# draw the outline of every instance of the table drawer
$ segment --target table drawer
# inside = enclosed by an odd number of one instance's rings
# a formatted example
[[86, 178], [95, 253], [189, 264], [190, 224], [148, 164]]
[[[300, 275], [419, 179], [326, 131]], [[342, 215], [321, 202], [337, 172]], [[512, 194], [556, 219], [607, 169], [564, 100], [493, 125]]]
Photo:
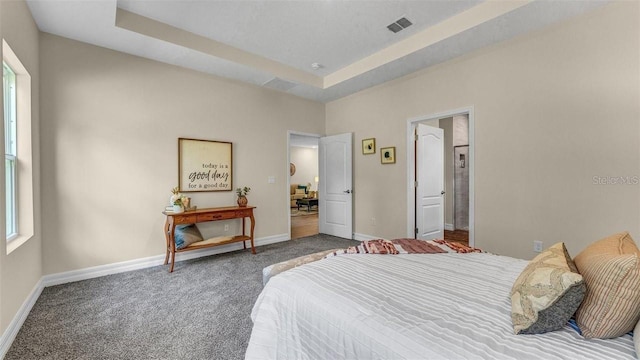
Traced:
[[236, 210], [235, 215], [237, 217], [250, 217], [252, 213], [252, 210], [250, 209], [246, 209], [248, 210]]
[[208, 214], [199, 214], [197, 217], [197, 222], [201, 222], [212, 221], [230, 219], [236, 218], [235, 213], [231, 211], [229, 212], [214, 213]]
[[173, 216], [174, 220], [174, 224], [189, 224], [197, 222], [197, 218], [196, 215], [175, 215]]

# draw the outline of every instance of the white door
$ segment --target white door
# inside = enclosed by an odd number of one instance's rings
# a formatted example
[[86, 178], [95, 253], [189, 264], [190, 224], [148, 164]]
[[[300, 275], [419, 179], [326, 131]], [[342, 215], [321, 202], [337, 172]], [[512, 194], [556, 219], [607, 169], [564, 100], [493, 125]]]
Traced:
[[417, 129], [416, 153], [417, 177], [416, 200], [416, 225], [417, 231], [416, 238], [426, 240], [444, 238], [444, 147], [443, 130], [439, 128], [418, 124]]
[[320, 138], [319, 145], [319, 232], [339, 237], [352, 239], [352, 191], [352, 134], [348, 133]]

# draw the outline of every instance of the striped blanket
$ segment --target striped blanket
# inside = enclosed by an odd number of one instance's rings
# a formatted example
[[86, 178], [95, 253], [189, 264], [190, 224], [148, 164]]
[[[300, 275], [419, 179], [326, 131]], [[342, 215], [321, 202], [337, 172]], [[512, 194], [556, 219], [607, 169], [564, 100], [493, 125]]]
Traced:
[[327, 255], [327, 257], [345, 254], [419, 254], [454, 253], [466, 253], [483, 252], [481, 249], [470, 247], [460, 243], [451, 242], [443, 240], [431, 240], [427, 241], [407, 238], [402, 239], [386, 240], [385, 239], [367, 240], [358, 245], [350, 247], [346, 249], [336, 251]]
[[290, 269], [326, 258], [348, 254], [426, 254], [449, 253], [480, 253], [484, 251], [458, 243], [449, 242], [444, 240], [428, 240], [404, 239], [395, 239], [390, 241], [382, 239], [363, 241], [361, 244], [344, 249], [337, 249], [324, 251], [273, 264], [262, 269], [264, 286], [272, 277]]

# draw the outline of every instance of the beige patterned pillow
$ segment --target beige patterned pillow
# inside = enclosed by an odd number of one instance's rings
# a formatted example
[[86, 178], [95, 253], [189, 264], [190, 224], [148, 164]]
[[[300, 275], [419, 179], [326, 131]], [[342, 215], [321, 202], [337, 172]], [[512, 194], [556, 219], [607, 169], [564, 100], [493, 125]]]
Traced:
[[575, 262], [579, 271], [584, 277], [587, 287], [587, 293], [583, 302], [576, 314], [576, 321], [582, 332], [586, 338], [612, 338], [621, 336], [633, 329], [640, 317], [640, 252], [628, 232], [616, 234], [591, 244], [575, 257]]
[[582, 276], [575, 271], [575, 267], [562, 242], [554, 245], [542, 252], [531, 261], [516, 280], [511, 291], [512, 311], [511, 315], [515, 334], [538, 334], [561, 329], [573, 315], [584, 298], [585, 288]]

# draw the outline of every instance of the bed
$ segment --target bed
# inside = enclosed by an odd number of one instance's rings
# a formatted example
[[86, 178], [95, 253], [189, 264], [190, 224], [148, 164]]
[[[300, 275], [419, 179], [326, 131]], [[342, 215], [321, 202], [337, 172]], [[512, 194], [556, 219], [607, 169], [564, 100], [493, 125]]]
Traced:
[[632, 336], [628, 335], [609, 340], [586, 339], [568, 325], [560, 330], [537, 335], [515, 335], [510, 317], [511, 305], [509, 294], [513, 283], [528, 262], [523, 260], [483, 253], [446, 253], [442, 254], [414, 254], [382, 255], [360, 254], [330, 257], [286, 271], [270, 279], [255, 304], [251, 315], [254, 325], [245, 359], [636, 359]]

